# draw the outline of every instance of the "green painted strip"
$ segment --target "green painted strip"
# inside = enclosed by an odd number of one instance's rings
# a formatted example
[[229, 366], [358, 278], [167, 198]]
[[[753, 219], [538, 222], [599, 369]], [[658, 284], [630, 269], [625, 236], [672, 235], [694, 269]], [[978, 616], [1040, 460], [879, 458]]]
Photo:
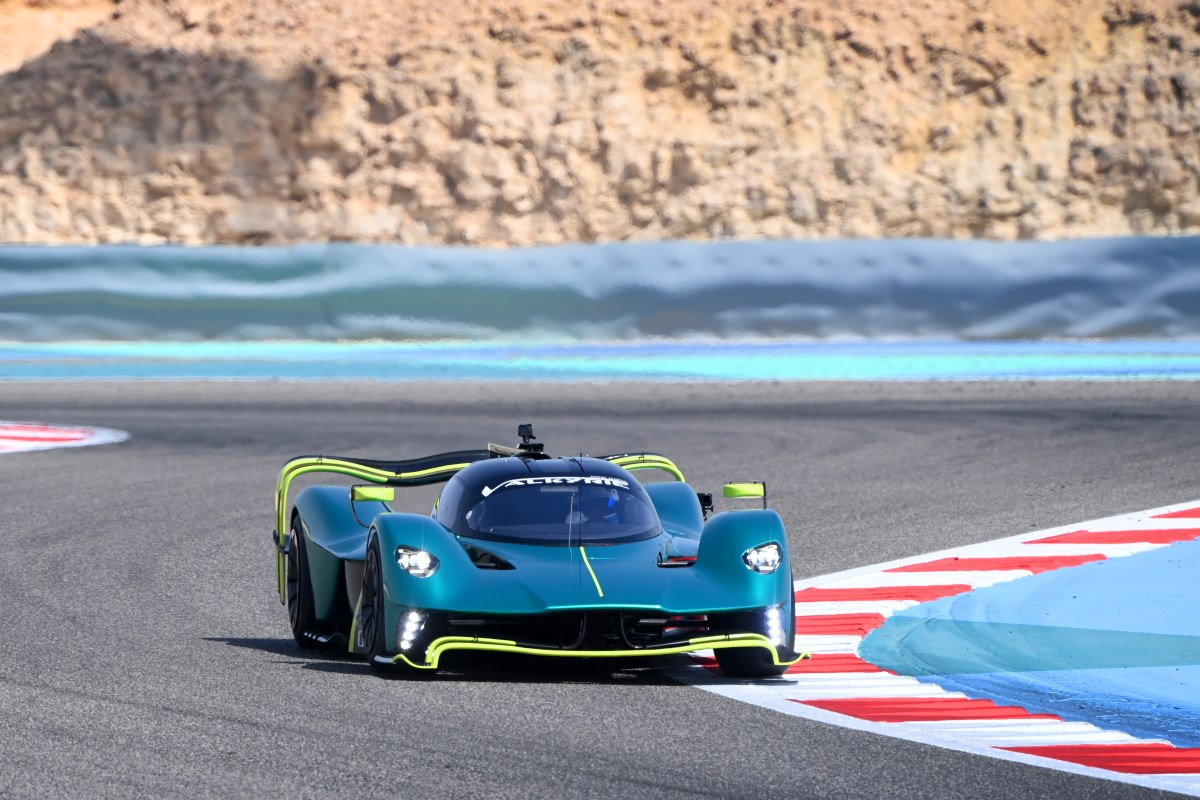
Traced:
[[583, 561], [594, 582], [597, 591], [600, 597], [603, 598], [604, 594], [600, 583], [587, 555], [585, 548], [581, 546], [579, 549], [583, 557]]

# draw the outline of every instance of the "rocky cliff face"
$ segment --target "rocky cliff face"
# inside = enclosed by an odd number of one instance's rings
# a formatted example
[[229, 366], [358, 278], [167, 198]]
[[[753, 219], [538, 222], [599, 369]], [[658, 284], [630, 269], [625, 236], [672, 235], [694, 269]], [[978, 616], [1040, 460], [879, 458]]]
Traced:
[[437, 4], [416, 0], [123, 0], [0, 0], [0, 42], [18, 15], [70, 11], [76, 28], [99, 8], [105, 21], [75, 31], [0, 77], [0, 242], [285, 242], [339, 240], [498, 245], [669, 238], [989, 237], [1002, 239], [1200, 232], [1200, 3], [1177, 0], [665, 0], [478, 0]]

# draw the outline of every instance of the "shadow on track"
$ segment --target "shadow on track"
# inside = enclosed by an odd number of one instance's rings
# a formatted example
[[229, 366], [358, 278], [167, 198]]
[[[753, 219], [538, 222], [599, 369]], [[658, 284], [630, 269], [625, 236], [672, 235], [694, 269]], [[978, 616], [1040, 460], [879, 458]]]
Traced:
[[[416, 680], [511, 683], [608, 684], [651, 686], [681, 685], [666, 674], [666, 670], [688, 665], [690, 661], [683, 656], [655, 659], [656, 665], [649, 668], [641, 659], [569, 659], [498, 653], [450, 653], [443, 656], [438, 672], [412, 676], [407, 680]], [[214, 642], [286, 657], [305, 669], [324, 673], [372, 675], [370, 668], [361, 657], [334, 647], [321, 650], [301, 650], [291, 638], [241, 637], [204, 637], [204, 641]]]

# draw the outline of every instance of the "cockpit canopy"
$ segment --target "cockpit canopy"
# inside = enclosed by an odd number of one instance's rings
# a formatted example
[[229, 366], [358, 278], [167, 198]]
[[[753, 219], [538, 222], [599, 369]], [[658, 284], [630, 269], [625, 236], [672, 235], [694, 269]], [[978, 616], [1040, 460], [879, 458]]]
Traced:
[[[660, 534], [663, 528], [653, 505], [640, 483], [619, 467], [589, 459], [556, 459], [516, 465], [519, 469], [469, 469], [454, 478], [443, 492], [437, 518], [458, 535], [482, 540], [568, 546], [620, 543], [643, 540]], [[593, 464], [604, 466], [594, 469], [586, 469]]]

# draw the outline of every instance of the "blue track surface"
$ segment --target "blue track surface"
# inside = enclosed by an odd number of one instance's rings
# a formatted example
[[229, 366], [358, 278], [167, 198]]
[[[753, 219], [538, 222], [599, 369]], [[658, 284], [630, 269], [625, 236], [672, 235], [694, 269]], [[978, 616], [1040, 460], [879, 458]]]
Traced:
[[139, 378], [455, 380], [710, 380], [721, 381], [758, 380], [1179, 380], [1200, 380], [1200, 341], [958, 342], [932, 343], [918, 342], [822, 343], [766, 340], [750, 342], [665, 340], [634, 343], [558, 342], [464, 342], [339, 343], [295, 342], [165, 343], [0, 343], [0, 379], [135, 379]]
[[1164, 738], [1179, 746], [1200, 747], [1200, 584], [1196, 580], [1200, 563], [1200, 541], [1189, 541], [1147, 552], [1037, 575], [925, 604], [897, 613], [866, 639], [859, 653], [872, 662], [901, 674], [912, 675], [949, 689], [1042, 713], [1051, 713], [1150, 738]]

